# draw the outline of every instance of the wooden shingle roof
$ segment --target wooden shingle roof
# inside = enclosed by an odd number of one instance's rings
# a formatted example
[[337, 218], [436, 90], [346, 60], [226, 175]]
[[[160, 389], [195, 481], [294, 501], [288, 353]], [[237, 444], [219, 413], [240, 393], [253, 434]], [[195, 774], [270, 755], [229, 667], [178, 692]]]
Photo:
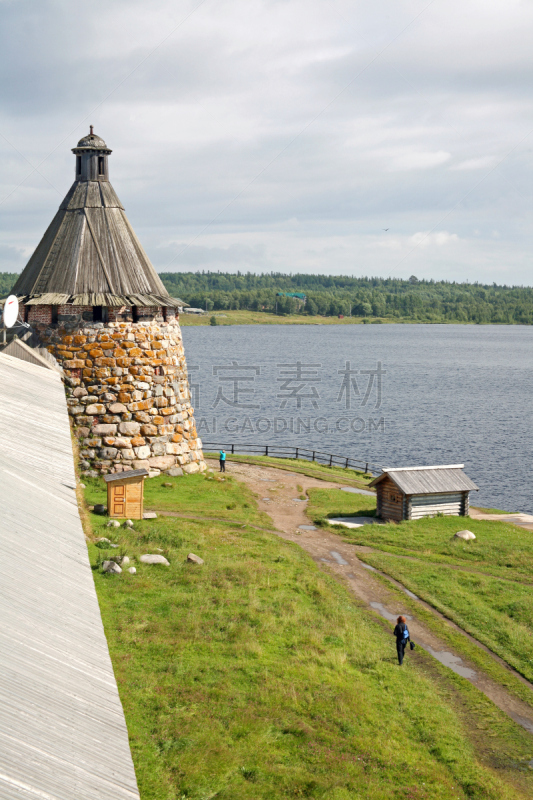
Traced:
[[[71, 303], [83, 305], [187, 306], [177, 298], [171, 298], [140, 243], [110, 182], [106, 179], [92, 180], [77, 179], [61, 204], [58, 211], [12, 290], [19, 298], [32, 299], [39, 304], [56, 304]], [[104, 147], [106, 142], [93, 135]], [[90, 150], [89, 146], [83, 145], [83, 150]]]
[[463, 471], [464, 465], [455, 465], [385, 469], [382, 474], [371, 482], [369, 486], [375, 486], [387, 477], [391, 479], [405, 495], [433, 494], [462, 491], [479, 490], [475, 484]]

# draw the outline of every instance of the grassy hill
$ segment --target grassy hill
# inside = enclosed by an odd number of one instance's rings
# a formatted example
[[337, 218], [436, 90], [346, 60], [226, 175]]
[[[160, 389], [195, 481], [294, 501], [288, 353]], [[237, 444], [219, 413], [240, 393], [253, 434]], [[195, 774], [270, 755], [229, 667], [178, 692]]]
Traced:
[[[225, 517], [223, 522], [166, 517], [135, 522], [135, 530], [107, 528], [107, 518], [86, 514], [86, 529], [91, 539], [107, 535], [120, 545], [115, 550], [88, 545], [104, 623], [129, 730], [134, 762], [143, 800], [229, 800], [304, 797], [334, 800], [408, 798], [527, 798], [533, 794], [533, 776], [526, 765], [533, 754], [533, 740], [462, 679], [449, 673], [418, 648], [402, 669], [397, 666], [390, 629], [363, 608], [344, 587], [322, 572], [301, 549], [271, 533], [250, 528], [264, 522], [248, 489], [230, 478], [221, 481], [198, 475], [185, 478], [155, 478], [146, 484], [146, 505], [193, 516]], [[105, 575], [100, 568], [102, 560], [118, 553], [133, 558], [138, 574]], [[105, 501], [104, 482], [92, 481], [85, 492], [89, 503]], [[140, 564], [140, 553], [161, 553], [171, 562], [169, 567]], [[191, 551], [205, 559], [202, 567], [186, 561]]]

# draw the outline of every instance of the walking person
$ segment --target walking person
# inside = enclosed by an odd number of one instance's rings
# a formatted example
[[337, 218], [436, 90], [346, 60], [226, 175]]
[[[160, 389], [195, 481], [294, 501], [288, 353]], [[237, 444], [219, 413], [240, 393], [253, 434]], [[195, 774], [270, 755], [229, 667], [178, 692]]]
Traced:
[[220, 473], [221, 472], [225, 472], [226, 456], [225, 450], [223, 449], [222, 449], [219, 454]]
[[406, 647], [408, 641], [410, 641], [410, 636], [405, 617], [400, 615], [397, 619], [397, 623], [392, 634], [396, 637], [397, 652], [399, 665], [402, 665]]

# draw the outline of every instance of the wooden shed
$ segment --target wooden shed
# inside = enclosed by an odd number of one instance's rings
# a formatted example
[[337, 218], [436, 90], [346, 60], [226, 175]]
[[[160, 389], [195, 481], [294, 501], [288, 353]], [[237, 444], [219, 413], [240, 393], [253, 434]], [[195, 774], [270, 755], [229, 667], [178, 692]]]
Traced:
[[455, 465], [385, 469], [382, 474], [373, 480], [369, 486], [376, 486], [377, 498], [377, 516], [389, 521], [411, 520], [439, 514], [449, 515], [468, 516], [469, 510], [469, 492], [479, 488], [463, 473], [464, 465]]
[[107, 486], [107, 504], [109, 517], [143, 519], [143, 498], [144, 480], [149, 474], [146, 469], [137, 469], [103, 476]]

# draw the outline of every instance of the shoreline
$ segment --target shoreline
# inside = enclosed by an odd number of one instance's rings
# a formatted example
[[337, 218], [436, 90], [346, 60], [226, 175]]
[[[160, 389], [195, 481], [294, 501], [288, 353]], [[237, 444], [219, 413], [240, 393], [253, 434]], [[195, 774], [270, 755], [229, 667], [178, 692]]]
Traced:
[[[230, 310], [228, 311], [209, 311], [201, 315], [182, 313], [179, 317], [180, 325], [184, 327], [193, 327], [202, 326], [215, 327], [237, 325], [368, 325], [382, 324], [387, 325], [440, 325], [444, 326], [457, 325], [465, 326], [526, 327], [532, 327], [528, 324], [522, 323], [480, 323], [468, 321], [450, 320], [441, 321], [423, 320], [418, 320], [406, 318], [392, 318], [332, 317], [297, 315], [276, 315], [269, 312], [238, 310]], [[214, 316], [217, 324], [212, 326], [210, 321]]]

